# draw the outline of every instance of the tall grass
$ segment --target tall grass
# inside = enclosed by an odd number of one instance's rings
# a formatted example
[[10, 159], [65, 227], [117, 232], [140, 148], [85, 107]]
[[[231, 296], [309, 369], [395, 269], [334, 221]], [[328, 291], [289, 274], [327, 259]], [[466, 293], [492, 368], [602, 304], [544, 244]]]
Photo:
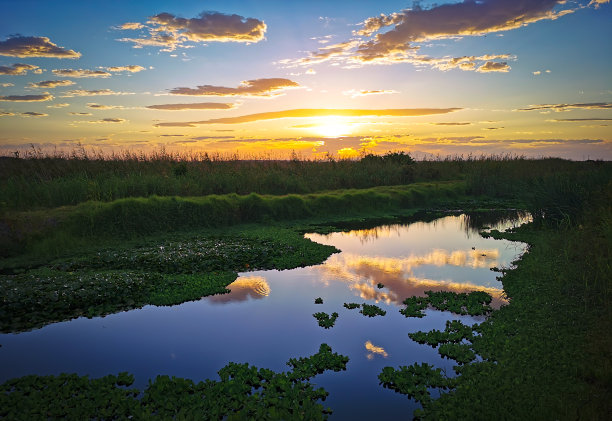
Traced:
[[107, 155], [78, 149], [69, 154], [47, 154], [34, 150], [25, 156], [0, 158], [0, 211], [50, 208], [67, 205], [73, 205], [90, 200], [108, 202], [127, 197], [220, 195], [233, 193], [243, 195], [252, 193], [277, 195], [314, 193], [329, 190], [401, 185], [417, 182], [467, 179], [471, 194], [484, 194], [499, 197], [512, 197], [524, 187], [516, 181], [586, 168], [588, 164], [556, 159], [531, 160], [509, 155], [472, 157], [457, 156], [433, 160], [415, 162], [407, 153], [389, 153], [383, 156], [367, 155], [357, 160], [339, 160], [329, 157], [324, 160], [293, 159], [289, 160], [257, 159], [244, 160], [234, 156], [209, 155], [205, 153], [181, 154], [171, 153], [161, 150], [149, 154], [129, 152]]

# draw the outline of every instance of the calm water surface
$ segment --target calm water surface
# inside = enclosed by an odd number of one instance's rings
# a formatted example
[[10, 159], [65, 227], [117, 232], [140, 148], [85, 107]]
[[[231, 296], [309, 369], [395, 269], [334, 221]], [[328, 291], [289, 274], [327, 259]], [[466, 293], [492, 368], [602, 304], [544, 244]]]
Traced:
[[[323, 404], [335, 410], [330, 419], [349, 419], [410, 417], [416, 403], [378, 385], [377, 376], [383, 367], [425, 362], [441, 367], [452, 375], [453, 361], [442, 359], [434, 348], [412, 342], [406, 334], [418, 330], [444, 329], [446, 320], [459, 319], [470, 325], [483, 319], [430, 310], [423, 319], [406, 318], [398, 312], [404, 298], [432, 289], [458, 291], [485, 290], [495, 297], [494, 305], [503, 305], [501, 285], [491, 267], [507, 267], [525, 251], [525, 244], [483, 238], [478, 235], [475, 221], [463, 215], [444, 217], [431, 222], [421, 222], [325, 235], [306, 234], [311, 240], [335, 246], [341, 250], [321, 265], [284, 271], [262, 271], [243, 273], [229, 288], [233, 292], [171, 307], [147, 306], [141, 309], [92, 319], [83, 318], [50, 325], [31, 332], [0, 335], [0, 381], [29, 374], [47, 375], [67, 372], [98, 377], [127, 370], [136, 376], [136, 387], [145, 388], [149, 378], [164, 374], [200, 380], [218, 378], [216, 372], [232, 360], [280, 371], [287, 371], [286, 361], [293, 357], [308, 356], [317, 352], [321, 343], [328, 343], [334, 351], [351, 357], [346, 372], [330, 372], [314, 377], [311, 382], [326, 389], [331, 394]], [[370, 318], [342, 307], [344, 302], [375, 303], [387, 311], [386, 316]], [[335, 326], [328, 330], [319, 327], [312, 314], [319, 311], [340, 313]], [[500, 229], [525, 221], [518, 219], [493, 226]], [[323, 297], [323, 305], [313, 304], [316, 297]]]

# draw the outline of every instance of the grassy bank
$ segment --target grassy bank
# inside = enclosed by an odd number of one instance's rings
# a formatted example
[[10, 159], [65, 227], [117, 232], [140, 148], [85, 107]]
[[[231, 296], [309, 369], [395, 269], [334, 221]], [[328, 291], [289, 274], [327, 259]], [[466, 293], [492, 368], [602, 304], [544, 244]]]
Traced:
[[25, 253], [37, 255], [58, 255], [70, 248], [82, 248], [84, 243], [99, 242], [105, 238], [126, 239], [179, 230], [224, 227], [253, 222], [272, 224], [282, 221], [315, 218], [321, 219], [343, 216], [348, 218], [363, 215], [398, 213], [411, 209], [457, 200], [464, 196], [465, 186], [460, 182], [441, 182], [437, 183], [418, 183], [406, 186], [378, 187], [369, 189], [329, 191], [317, 194], [276, 196], [252, 194], [241, 196], [236, 194], [195, 197], [166, 197], [130, 198], [107, 202], [88, 201], [75, 206], [35, 211], [6, 213], [1, 219], [3, 235], [0, 245], [0, 256], [9, 257]]

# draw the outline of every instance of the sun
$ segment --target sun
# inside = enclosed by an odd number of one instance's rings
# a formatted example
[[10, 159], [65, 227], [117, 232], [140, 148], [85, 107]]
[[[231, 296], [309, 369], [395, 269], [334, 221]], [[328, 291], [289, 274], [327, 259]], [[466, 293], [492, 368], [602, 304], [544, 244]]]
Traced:
[[352, 130], [352, 125], [341, 118], [335, 117], [327, 117], [316, 120], [318, 121], [312, 129], [315, 133], [319, 135], [327, 138], [331, 138], [343, 136], [351, 134]]

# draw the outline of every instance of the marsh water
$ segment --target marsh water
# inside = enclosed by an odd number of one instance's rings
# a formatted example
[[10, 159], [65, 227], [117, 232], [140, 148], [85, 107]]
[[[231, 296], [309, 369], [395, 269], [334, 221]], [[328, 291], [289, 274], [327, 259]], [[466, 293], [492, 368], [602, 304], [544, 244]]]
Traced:
[[[380, 386], [377, 377], [383, 367], [425, 362], [442, 368], [451, 376], [454, 362], [440, 357], [435, 349], [412, 341], [407, 334], [419, 330], [443, 329], [447, 320], [458, 319], [469, 325], [484, 319], [428, 309], [423, 319], [406, 318], [398, 312], [405, 298], [429, 290], [447, 290], [461, 292], [484, 289], [494, 297], [494, 307], [504, 305], [502, 285], [492, 267], [509, 267], [525, 250], [525, 244], [482, 238], [477, 232], [485, 226], [502, 229], [525, 222], [525, 217], [481, 221], [465, 215], [443, 217], [432, 221], [393, 225], [321, 235], [306, 234], [310, 240], [336, 246], [340, 251], [320, 265], [283, 271], [260, 271], [243, 273], [228, 287], [232, 292], [170, 307], [151, 306], [94, 319], [82, 318], [50, 325], [30, 332], [0, 335], [0, 381], [29, 374], [45, 375], [66, 372], [96, 377], [127, 371], [136, 375], [135, 387], [144, 388], [148, 381], [161, 373], [195, 380], [218, 379], [216, 372], [230, 362], [247, 362], [258, 367], [287, 371], [286, 361], [293, 357], [308, 356], [317, 352], [321, 343], [327, 343], [334, 351], [350, 357], [346, 372], [326, 372], [313, 378], [311, 382], [331, 393], [323, 405], [334, 410], [331, 419], [390, 419], [410, 417], [417, 404], [403, 396]], [[343, 307], [344, 302], [376, 304], [387, 312], [386, 316], [369, 317]], [[320, 328], [312, 314], [320, 311], [340, 313], [335, 326], [329, 329]], [[316, 297], [323, 298], [323, 304], [314, 304]]]

